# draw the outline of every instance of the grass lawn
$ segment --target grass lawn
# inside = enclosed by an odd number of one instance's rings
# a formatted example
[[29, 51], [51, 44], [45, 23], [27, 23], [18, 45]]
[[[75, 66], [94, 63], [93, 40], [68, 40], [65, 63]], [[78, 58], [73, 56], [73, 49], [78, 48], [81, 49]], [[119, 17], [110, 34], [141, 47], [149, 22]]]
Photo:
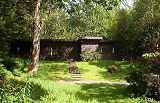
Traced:
[[[127, 88], [126, 86], [114, 85], [102, 85], [104, 84], [99, 85], [95, 84], [89, 85], [88, 84], [84, 85], [79, 85], [67, 84], [57, 81], [58, 78], [69, 79], [71, 79], [70, 75], [68, 72], [68, 63], [66, 62], [46, 61], [40, 61], [39, 63], [38, 76], [34, 77], [28, 77], [28, 78], [21, 76], [23, 77], [19, 77], [24, 80], [27, 79], [27, 81], [34, 83], [34, 90], [33, 94], [32, 94], [36, 103], [139, 103], [139, 99], [133, 99], [128, 97], [127, 92]], [[120, 81], [125, 81], [124, 77], [126, 77], [128, 73], [135, 69], [135, 68], [128, 63], [123, 61], [100, 61], [98, 62], [77, 62], [77, 64], [83, 76], [82, 80], [99, 80]], [[111, 74], [107, 72], [107, 67], [111, 65], [115, 65], [121, 70], [119, 74]]]
[[[93, 62], [76, 62], [77, 65], [81, 73], [83, 78], [80, 79], [83, 80], [98, 80], [115, 81], [125, 81], [125, 78], [128, 74], [129, 73], [135, 69], [133, 65], [131, 65], [127, 62], [123, 61], [97, 61]], [[46, 61], [40, 61], [38, 73], [39, 76], [46, 78], [54, 79], [59, 78], [71, 79], [71, 77], [69, 73], [68, 72], [68, 63], [66, 62], [47, 61]], [[116, 66], [120, 69], [120, 73], [111, 73], [107, 72], [107, 70], [108, 66], [112, 66], [110, 65], [114, 65]]]
[[[30, 78], [29, 81], [34, 81], [32, 82], [37, 83], [42, 86], [40, 87], [42, 88], [38, 88], [37, 94], [43, 94], [40, 100], [37, 100], [36, 103], [139, 103], [138, 100], [139, 99], [133, 99], [128, 97], [127, 95], [127, 91], [126, 86], [112, 85], [95, 85], [97, 84], [91, 85], [75, 85], [67, 84], [55, 81], [49, 79], [35, 78]], [[42, 91], [46, 92], [43, 90], [46, 90], [47, 92], [48, 93], [43, 93]], [[39, 92], [40, 91], [42, 92]]]

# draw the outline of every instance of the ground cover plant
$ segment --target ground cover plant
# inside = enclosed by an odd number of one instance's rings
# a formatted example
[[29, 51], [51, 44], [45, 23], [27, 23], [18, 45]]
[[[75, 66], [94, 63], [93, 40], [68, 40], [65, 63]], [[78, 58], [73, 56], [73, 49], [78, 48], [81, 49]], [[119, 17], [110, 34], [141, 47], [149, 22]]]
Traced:
[[[3, 74], [7, 74], [6, 79], [2, 78], [1, 79], [1, 81], [6, 81], [5, 84], [1, 82], [2, 85], [6, 85], [3, 89], [1, 85], [1, 94], [4, 94], [3, 95], [0, 99], [2, 101], [6, 100], [12, 102], [16, 102], [16, 101], [21, 103], [23, 102], [50, 103], [115, 103], [119, 102], [124, 103], [135, 103], [144, 102], [143, 98], [138, 98], [134, 99], [129, 97], [128, 95], [127, 86], [119, 85], [108, 85], [100, 84], [102, 85], [94, 84], [88, 84], [78, 85], [68, 84], [58, 81], [60, 79], [71, 79], [68, 69], [68, 63], [64, 61], [65, 62], [47, 61], [40, 61], [39, 69], [38, 74], [37, 76], [26, 76], [25, 71], [27, 70], [22, 70], [27, 68], [26, 64], [28, 64], [30, 60], [18, 59], [18, 58], [14, 60], [19, 65], [19, 69], [23, 71], [21, 75], [15, 75], [10, 71], [7, 70], [0, 73]], [[130, 70], [124, 70], [126, 69], [130, 69], [131, 66], [133, 70], [134, 69], [134, 65], [133, 68], [128, 62], [120, 61], [97, 61], [95, 62], [77, 62], [77, 65], [81, 71], [83, 76], [82, 80], [111, 80], [116, 81], [121, 80], [119, 81], [124, 81], [124, 77], [128, 74], [127, 73], [125, 74], [126, 71], [130, 72]], [[115, 64], [118, 68], [122, 68], [120, 73], [123, 73], [121, 74], [117, 74], [118, 76], [115, 74], [107, 74], [107, 76], [102, 75], [102, 71], [107, 71], [104, 73], [108, 73], [106, 67]], [[120, 76], [123, 76], [123, 78], [120, 78]]]
[[136, 66], [142, 67], [140, 69], [133, 72], [129, 74], [130, 75], [126, 78], [128, 82], [132, 83], [131, 84], [128, 88], [128, 92], [130, 92], [130, 95], [137, 97], [135, 96], [142, 96], [142, 95], [146, 97], [154, 98], [156, 100], [160, 100], [160, 82], [159, 78], [160, 70], [160, 56], [159, 52], [154, 52], [156, 53], [146, 53], [141, 56], [143, 57], [139, 57], [136, 61], [135, 59], [133, 62]]
[[100, 60], [102, 55], [98, 52], [95, 52], [85, 53], [86, 52], [80, 54], [82, 61], [96, 61]]

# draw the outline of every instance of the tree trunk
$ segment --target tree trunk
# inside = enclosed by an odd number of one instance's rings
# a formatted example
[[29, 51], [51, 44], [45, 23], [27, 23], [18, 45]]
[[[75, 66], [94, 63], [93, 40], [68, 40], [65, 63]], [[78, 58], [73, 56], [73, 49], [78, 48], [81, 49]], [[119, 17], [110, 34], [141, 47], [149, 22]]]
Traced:
[[32, 58], [30, 65], [30, 67], [28, 73], [37, 74], [38, 64], [39, 59], [40, 47], [40, 36], [41, 32], [40, 17], [40, 5], [42, 1], [43, 0], [37, 0], [36, 2], [36, 6], [34, 14], [34, 34], [33, 43]]

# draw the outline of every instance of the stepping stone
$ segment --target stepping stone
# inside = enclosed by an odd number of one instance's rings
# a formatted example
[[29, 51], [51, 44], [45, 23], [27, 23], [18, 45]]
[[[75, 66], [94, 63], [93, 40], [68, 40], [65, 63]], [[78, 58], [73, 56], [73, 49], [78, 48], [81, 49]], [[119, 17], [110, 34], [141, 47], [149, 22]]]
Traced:
[[82, 74], [71, 74], [71, 77], [74, 78], [82, 78]]

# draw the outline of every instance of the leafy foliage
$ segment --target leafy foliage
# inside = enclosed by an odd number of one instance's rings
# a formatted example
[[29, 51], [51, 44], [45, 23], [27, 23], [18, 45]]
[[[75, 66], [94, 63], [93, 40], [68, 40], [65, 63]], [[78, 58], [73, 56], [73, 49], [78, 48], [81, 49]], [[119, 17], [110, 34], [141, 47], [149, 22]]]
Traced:
[[[147, 67], [147, 68], [151, 68], [152, 66], [160, 64], [160, 56], [159, 52], [155, 52], [157, 53], [146, 53], [141, 56], [143, 57], [138, 57], [138, 58], [132, 61], [135, 65], [139, 64], [137, 65], [143, 65]], [[158, 68], [157, 70], [159, 70]], [[153, 70], [152, 69], [152, 71], [153, 71]]]
[[32, 102], [32, 100], [30, 98], [30, 92], [29, 94], [30, 90], [29, 91], [30, 86], [26, 83], [27, 84], [18, 83], [12, 80], [8, 80], [2, 83], [0, 88], [1, 102]]
[[14, 59], [12, 58], [7, 57], [3, 58], [4, 59], [0, 62], [4, 65], [5, 68], [12, 72], [13, 72], [14, 68], [16, 68], [18, 66]]
[[30, 39], [30, 38], [32, 34], [32, 24], [31, 19], [32, 21], [31, 14], [32, 16], [31, 10], [32, 12], [32, 7], [34, 3], [29, 3], [33, 1], [32, 0], [28, 2], [24, 0], [16, 0], [18, 1], [10, 0], [1, 0], [0, 3], [0, 26], [1, 24], [0, 29], [1, 31], [0, 36], [1, 42], [0, 40], [0, 45], [3, 51], [4, 48], [5, 50], [8, 49], [8, 43], [14, 39]]
[[44, 88], [43, 90], [40, 85], [32, 82], [23, 81], [19, 81], [12, 79], [7, 79], [4, 81], [2, 81], [0, 89], [1, 98], [0, 99], [3, 102], [29, 102], [31, 103], [35, 101], [33, 100], [40, 100], [41, 96], [43, 96], [47, 94], [48, 94], [46, 90], [45, 92]]
[[5, 52], [1, 52], [0, 50], [0, 64], [4, 66], [3, 67], [13, 72], [14, 68], [18, 66], [17, 65], [15, 61], [15, 59], [9, 57], [7, 53]]
[[20, 102], [20, 103], [24, 102], [28, 102], [32, 103], [36, 100], [40, 100], [41, 96], [47, 95], [49, 93], [41, 87], [38, 83], [29, 82], [27, 78], [22, 79], [24, 80], [19, 80], [15, 79], [11, 72], [7, 70], [0, 65], [0, 101], [3, 102], [7, 102], [5, 103], [12, 102]]
[[51, 11], [50, 14], [47, 19], [44, 23], [44, 25], [42, 29], [42, 38], [57, 39], [75, 39], [80, 37], [89, 36], [101, 36], [108, 37], [108, 33], [110, 33], [108, 29], [110, 26], [112, 19], [112, 13], [106, 8], [110, 8], [109, 7], [113, 8], [118, 5], [118, 0], [104, 1], [106, 0], [98, 1], [94, 0], [88, 1], [84, 1], [84, 2], [80, 0], [74, 1], [70, 0], [73, 2], [66, 2], [65, 8], [55, 9], [57, 8], [54, 8], [52, 13]]
[[131, 96], [135, 97], [133, 96], [144, 96], [158, 100], [160, 99], [160, 92], [159, 87], [160, 85], [159, 80], [160, 82], [159, 77], [157, 77], [158, 75], [151, 74], [147, 74], [141, 71], [135, 71], [131, 73], [127, 78], [127, 82], [131, 83], [131, 84], [128, 88], [129, 91], [131, 95]]
[[101, 54], [98, 52], [91, 52], [89, 53], [84, 53], [80, 54], [82, 60], [85, 61], [97, 61], [101, 59]]
[[159, 64], [160, 62], [160, 53], [158, 52], [154, 52], [156, 53], [146, 53], [142, 55], [143, 58], [147, 60], [146, 65], [148, 62], [148, 65]]
[[129, 92], [133, 93], [137, 96], [141, 96], [145, 94], [147, 90], [147, 86], [146, 86], [148, 81], [144, 80], [146, 79], [146, 76], [141, 73], [143, 72], [139, 71], [135, 71], [131, 73], [127, 79], [127, 82], [132, 83], [129, 87]]
[[[128, 89], [129, 89], [129, 90], [132, 95], [132, 92], [134, 96], [140, 96], [144, 95], [146, 97], [152, 98], [156, 100], [160, 100], [160, 81], [159, 77], [160, 73], [160, 61], [159, 52], [154, 52], [156, 53], [146, 53], [141, 56], [143, 57], [140, 57], [134, 61], [137, 65], [138, 62], [138, 66], [140, 69], [139, 71], [135, 71], [131, 73], [127, 79], [127, 81], [131, 83], [131, 84]], [[145, 69], [142, 68], [146, 67], [145, 68]]]
[[150, 70], [151, 72], [155, 74], [160, 75], [160, 63], [154, 63], [156, 64], [152, 64]]
[[15, 76], [19, 76], [24, 73], [28, 71], [28, 62], [29, 64], [28, 60], [21, 59], [17, 59], [15, 58], [9, 57], [8, 53], [4, 52], [0, 52], [0, 68], [3, 68], [9, 71], [15, 75]]
[[119, 10], [115, 19], [116, 22], [114, 24], [111, 28], [113, 35], [112, 37], [118, 40], [121, 40], [122, 42], [120, 47], [120, 52], [122, 52], [122, 58], [132, 58], [130, 59], [138, 57], [145, 53], [149, 52], [154, 52], [159, 51], [159, 47], [160, 29], [159, 27], [160, 23], [158, 19], [159, 17], [160, 19], [159, 12], [160, 8], [159, 7], [159, 2], [154, 0], [145, 0], [147, 1], [142, 0], [138, 0], [136, 1], [135, 1], [133, 9], [124, 10], [126, 9]]
[[120, 70], [115, 66], [113, 65], [108, 67], [108, 72], [113, 73], [119, 73]]

